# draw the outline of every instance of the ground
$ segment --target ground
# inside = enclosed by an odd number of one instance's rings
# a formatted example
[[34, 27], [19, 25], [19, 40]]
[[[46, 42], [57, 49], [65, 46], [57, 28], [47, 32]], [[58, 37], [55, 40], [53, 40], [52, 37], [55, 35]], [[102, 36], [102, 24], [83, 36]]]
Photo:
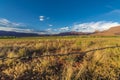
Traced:
[[62, 37], [55, 36], [53, 37], [34, 37], [6, 39], [0, 39], [0, 79], [3, 80], [54, 80], [88, 80], [86, 79], [93, 80], [119, 80], [120, 78], [120, 46], [119, 48], [120, 42], [120, 38], [119, 36], [107, 37], [100, 37], [94, 36], [96, 37], [90, 36], [66, 36]]

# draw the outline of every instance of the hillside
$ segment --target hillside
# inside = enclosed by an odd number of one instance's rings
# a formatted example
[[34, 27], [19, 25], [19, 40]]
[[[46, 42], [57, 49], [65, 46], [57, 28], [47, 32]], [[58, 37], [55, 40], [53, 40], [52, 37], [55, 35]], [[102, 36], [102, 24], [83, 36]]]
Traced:
[[111, 36], [120, 35], [120, 26], [114, 26], [116, 27], [111, 27], [110, 29], [99, 32], [94, 32], [92, 35], [105, 36]]

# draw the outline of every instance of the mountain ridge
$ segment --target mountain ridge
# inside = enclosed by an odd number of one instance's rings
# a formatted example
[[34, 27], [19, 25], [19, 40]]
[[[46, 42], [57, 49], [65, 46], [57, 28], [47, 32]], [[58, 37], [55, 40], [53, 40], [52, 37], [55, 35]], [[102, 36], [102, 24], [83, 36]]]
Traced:
[[77, 31], [64, 32], [57, 34], [44, 34], [30, 33], [18, 32], [10, 31], [6, 31], [0, 30], [0, 36], [9, 36], [22, 37], [28, 37], [32, 36], [30, 37], [39, 36], [64, 36], [77, 35], [85, 35], [98, 36], [113, 36], [120, 35], [120, 26], [115, 26], [108, 29], [109, 30], [99, 31], [98, 30], [96, 31], [91, 33], [87, 32], [75, 32]]
[[33, 36], [40, 36], [38, 34], [34, 33], [28, 33], [18, 32], [10, 31], [6, 31], [0, 30], [0, 36], [11, 36], [20, 37]]
[[95, 32], [91, 35], [102, 36], [111, 36], [120, 35], [120, 26], [116, 26], [112, 27], [107, 30]]

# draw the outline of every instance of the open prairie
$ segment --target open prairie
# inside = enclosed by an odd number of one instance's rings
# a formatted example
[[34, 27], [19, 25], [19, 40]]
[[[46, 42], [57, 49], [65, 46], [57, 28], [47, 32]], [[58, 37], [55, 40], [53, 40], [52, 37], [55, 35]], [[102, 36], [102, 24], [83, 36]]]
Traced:
[[59, 37], [55, 36], [57, 37], [43, 37], [23, 38], [4, 39], [0, 39], [0, 80], [119, 80], [120, 78], [120, 37], [88, 37], [90, 36], [85, 37], [73, 36]]
[[0, 0], [0, 80], [120, 80], [120, 0]]

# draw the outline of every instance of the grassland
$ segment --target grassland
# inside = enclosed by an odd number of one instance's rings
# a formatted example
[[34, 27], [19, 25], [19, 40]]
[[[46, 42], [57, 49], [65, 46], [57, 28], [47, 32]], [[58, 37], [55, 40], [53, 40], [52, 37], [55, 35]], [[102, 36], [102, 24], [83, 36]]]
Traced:
[[[0, 80], [119, 80], [120, 78], [120, 49], [119, 47], [113, 48], [109, 48], [98, 50], [93, 49], [100, 48], [112, 46], [119, 46], [120, 44], [120, 37], [92, 37], [86, 36], [82, 37], [74, 36], [68, 36], [66, 37], [41, 37], [25, 38], [5, 39], [0, 39]], [[94, 51], [89, 52], [83, 56], [84, 51], [88, 51], [90, 50], [94, 50]], [[59, 55], [59, 54], [63, 55], [68, 54], [70, 55], [63, 56], [59, 56]], [[46, 55], [58, 55], [58, 56], [45, 56]], [[75, 55], [74, 53], [79, 53]]]

